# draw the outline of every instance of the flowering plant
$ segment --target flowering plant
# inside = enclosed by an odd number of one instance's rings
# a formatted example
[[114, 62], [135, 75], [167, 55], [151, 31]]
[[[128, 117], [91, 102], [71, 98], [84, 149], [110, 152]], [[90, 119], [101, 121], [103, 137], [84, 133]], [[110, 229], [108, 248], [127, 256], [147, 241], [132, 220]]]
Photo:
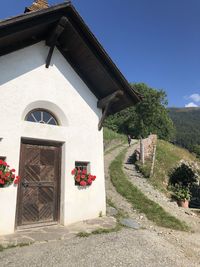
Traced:
[[88, 175], [87, 172], [85, 169], [81, 170], [80, 168], [74, 168], [71, 173], [73, 176], [74, 174], [75, 183], [80, 186], [84, 186], [91, 185], [92, 183], [96, 178], [96, 176], [94, 176], [89, 173]]
[[0, 186], [1, 188], [9, 185], [13, 183], [14, 181], [14, 184], [18, 184], [19, 182], [20, 177], [15, 175], [15, 169], [10, 169], [10, 167], [5, 161], [1, 160], [0, 161]]

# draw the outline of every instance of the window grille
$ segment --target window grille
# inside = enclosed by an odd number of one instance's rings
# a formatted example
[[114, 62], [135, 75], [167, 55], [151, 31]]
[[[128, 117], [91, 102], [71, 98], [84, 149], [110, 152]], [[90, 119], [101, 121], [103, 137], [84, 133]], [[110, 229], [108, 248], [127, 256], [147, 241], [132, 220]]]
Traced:
[[88, 162], [76, 161], [75, 164], [75, 168], [78, 169], [82, 170], [86, 170], [88, 174], [90, 171], [90, 163]]
[[27, 114], [27, 115], [25, 119], [26, 121], [39, 123], [53, 125], [58, 125], [58, 122], [54, 115], [50, 112], [46, 110], [42, 109], [36, 109], [38, 110], [33, 110]]

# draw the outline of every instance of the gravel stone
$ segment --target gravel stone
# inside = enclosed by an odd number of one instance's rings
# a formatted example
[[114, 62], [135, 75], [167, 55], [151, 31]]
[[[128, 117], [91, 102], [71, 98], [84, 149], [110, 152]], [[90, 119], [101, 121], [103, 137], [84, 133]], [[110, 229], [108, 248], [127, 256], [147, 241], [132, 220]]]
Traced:
[[125, 218], [127, 219], [121, 219], [120, 222], [121, 224], [127, 227], [134, 229], [139, 229], [140, 227], [140, 225], [136, 222], [133, 220], [129, 218]]

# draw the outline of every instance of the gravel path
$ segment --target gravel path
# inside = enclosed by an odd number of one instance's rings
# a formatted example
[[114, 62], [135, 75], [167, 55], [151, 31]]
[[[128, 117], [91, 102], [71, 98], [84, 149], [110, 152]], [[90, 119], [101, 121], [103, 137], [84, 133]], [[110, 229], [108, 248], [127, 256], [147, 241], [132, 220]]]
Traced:
[[200, 233], [200, 217], [197, 216], [194, 212], [189, 209], [180, 208], [175, 201], [171, 201], [171, 199], [167, 198], [164, 194], [155, 189], [154, 188], [148, 181], [149, 180], [145, 178], [138, 172], [133, 164], [128, 164], [127, 161], [133, 154], [136, 147], [136, 145], [135, 145], [128, 149], [128, 150], [126, 154], [124, 165], [124, 169], [127, 176], [131, 182], [135, 185], [150, 199], [156, 202], [161, 206], [167, 211], [176, 217], [180, 219], [185, 221], [192, 229], [192, 231], [195, 231], [196, 233]]
[[[167, 231], [157, 227], [150, 222], [142, 215], [133, 210], [129, 204], [119, 195], [118, 195], [110, 182], [108, 172], [108, 167], [110, 163], [123, 147], [117, 149], [106, 155], [105, 160], [106, 181], [107, 195], [117, 206], [127, 212], [129, 216], [135, 219], [144, 227], [139, 230], [124, 228], [120, 231], [107, 234], [96, 235], [92, 235], [86, 238], [79, 238], [77, 237], [62, 241], [50, 242], [42, 244], [38, 244], [20, 248], [8, 249], [0, 253], [0, 267], [9, 266], [14, 267], [55, 266], [62, 267], [66, 266], [73, 267], [103, 267], [125, 266], [144, 267], [196, 267], [200, 266], [200, 259], [199, 255], [200, 247], [200, 243], [194, 241], [195, 234], [177, 232], [168, 230]], [[183, 243], [184, 240], [188, 242]]]
[[76, 267], [80, 266], [85, 267], [112, 267], [116, 266], [153, 267], [158, 267], [162, 266], [169, 267], [175, 266], [182, 267], [195, 267], [199, 266], [198, 263], [191, 262], [189, 257], [186, 257], [180, 249], [176, 249], [173, 245], [167, 243], [155, 233], [151, 233], [146, 230], [133, 230], [125, 229], [120, 232], [95, 236], [94, 235], [87, 238], [77, 238], [69, 240], [37, 245], [33, 245], [29, 247], [8, 250], [0, 254], [0, 262], [1, 266], [24, 267], [35, 266], [39, 267], [54, 266], [62, 267], [66, 266], [70, 266]]

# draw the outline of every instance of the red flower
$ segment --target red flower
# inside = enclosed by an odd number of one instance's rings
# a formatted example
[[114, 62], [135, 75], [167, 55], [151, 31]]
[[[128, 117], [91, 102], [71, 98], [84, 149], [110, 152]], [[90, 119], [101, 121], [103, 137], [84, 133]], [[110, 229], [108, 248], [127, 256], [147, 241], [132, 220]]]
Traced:
[[2, 165], [5, 166], [7, 166], [7, 163], [3, 161]]
[[90, 186], [92, 184], [92, 180], [90, 179], [89, 178], [87, 182]]
[[14, 173], [11, 177], [13, 180], [15, 177]]
[[15, 169], [11, 169], [11, 172], [15, 172], [16, 170]]
[[0, 160], [0, 165], [3, 165], [3, 160]]
[[74, 168], [71, 173], [73, 175], [77, 174], [76, 173], [76, 169]]
[[85, 175], [81, 175], [81, 178], [84, 179], [85, 179]]
[[17, 180], [16, 178], [14, 181], [14, 184], [18, 184], [19, 182], [18, 178]]
[[91, 179], [94, 181], [96, 178], [96, 176], [92, 176]]
[[88, 184], [84, 181], [81, 181], [80, 184], [82, 186], [86, 186]]
[[5, 183], [6, 182], [2, 179], [0, 179], [0, 184], [4, 185]]
[[87, 174], [87, 170], [85, 169], [83, 169], [82, 174], [85, 175]]
[[77, 176], [75, 180], [77, 181], [75, 182], [80, 182], [80, 176]]
[[5, 176], [8, 177], [10, 176], [10, 173], [8, 172], [6, 172]]

